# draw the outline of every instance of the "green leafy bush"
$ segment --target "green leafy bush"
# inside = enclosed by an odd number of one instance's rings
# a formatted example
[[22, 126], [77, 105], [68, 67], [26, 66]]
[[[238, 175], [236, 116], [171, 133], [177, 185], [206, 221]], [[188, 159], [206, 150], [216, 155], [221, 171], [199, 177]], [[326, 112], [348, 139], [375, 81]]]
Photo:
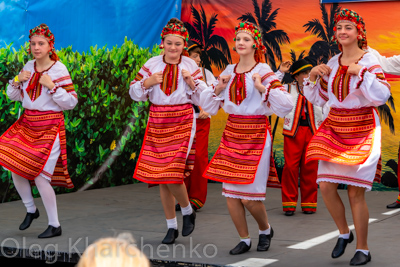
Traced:
[[[149, 58], [159, 54], [160, 50], [155, 46], [151, 52], [147, 49], [140, 48], [127, 38], [120, 48], [116, 46], [111, 49], [93, 47], [86, 53], [73, 52], [71, 47], [64, 48], [57, 52], [61, 61], [68, 69], [75, 86], [79, 101], [74, 110], [64, 112], [67, 137], [68, 168], [75, 187], [74, 191], [78, 189], [91, 179], [93, 175], [102, 165], [106, 164], [107, 168], [102, 177], [94, 186], [98, 188], [132, 183], [136, 180], [132, 178], [137, 158], [139, 154], [147, 121], [149, 102], [135, 103], [130, 97], [128, 92], [130, 83], [134, 78], [141, 67]], [[30, 58], [27, 54], [25, 46], [17, 51], [10, 46], [0, 49], [0, 85], [2, 89], [0, 95], [0, 135], [16, 121], [21, 106], [19, 102], [10, 101], [6, 95], [7, 80], [12, 79]], [[0, 175], [0, 198], [3, 198], [11, 176], [3, 170]], [[15, 190], [10, 190], [6, 199], [11, 200], [18, 198]], [[113, 152], [116, 160], [105, 161]], [[62, 188], [56, 188], [57, 192], [72, 191]], [[33, 193], [37, 194], [35, 188]]]

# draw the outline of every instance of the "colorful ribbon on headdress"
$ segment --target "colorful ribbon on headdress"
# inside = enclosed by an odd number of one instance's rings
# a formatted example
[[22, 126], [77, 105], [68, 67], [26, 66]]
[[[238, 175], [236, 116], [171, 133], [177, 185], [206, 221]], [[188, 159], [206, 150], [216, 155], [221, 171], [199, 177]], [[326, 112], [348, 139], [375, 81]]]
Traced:
[[341, 45], [337, 40], [336, 32], [337, 30], [337, 24], [342, 21], [350, 22], [351, 23], [357, 28], [358, 34], [361, 38], [359, 40], [359, 46], [360, 48], [365, 50], [369, 47], [367, 47], [367, 42], [365, 24], [362, 17], [356, 12], [352, 10], [347, 9], [343, 9], [336, 13], [334, 17], [334, 21], [335, 25], [333, 31], [334, 29], [335, 33], [332, 38], [332, 41], [337, 43], [340, 51], [342, 51], [342, 47]]

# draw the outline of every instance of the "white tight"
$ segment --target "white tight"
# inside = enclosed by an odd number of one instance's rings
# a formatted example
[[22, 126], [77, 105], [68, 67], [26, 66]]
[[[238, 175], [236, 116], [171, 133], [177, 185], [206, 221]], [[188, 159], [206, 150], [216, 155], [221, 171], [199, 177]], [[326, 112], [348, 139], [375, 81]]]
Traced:
[[[35, 183], [38, 189], [39, 193], [41, 197], [48, 216], [48, 224], [54, 227], [59, 227], [60, 225], [58, 218], [57, 206], [55, 193], [49, 181], [40, 175], [35, 178]], [[13, 181], [16, 188], [24, 204], [27, 209], [27, 212], [32, 213], [36, 212], [36, 208], [32, 194], [30, 183], [28, 180], [12, 172]]]

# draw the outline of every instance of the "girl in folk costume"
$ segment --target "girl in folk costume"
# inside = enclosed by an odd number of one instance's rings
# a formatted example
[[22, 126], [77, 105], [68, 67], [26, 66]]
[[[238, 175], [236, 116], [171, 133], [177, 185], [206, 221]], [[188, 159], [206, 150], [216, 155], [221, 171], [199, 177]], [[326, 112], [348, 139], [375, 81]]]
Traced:
[[[208, 144], [210, 125], [210, 115], [199, 106], [194, 105], [196, 121], [196, 151], [194, 168], [190, 176], [184, 180], [188, 193], [189, 199], [193, 209], [196, 211], [204, 206], [207, 195], [207, 179], [202, 176], [208, 164]], [[195, 61], [199, 67], [201, 63], [201, 46], [189, 39], [188, 48], [189, 57]], [[211, 86], [216, 79], [215, 78], [212, 72], [205, 68], [200, 67], [203, 77], [203, 79], [206, 84]], [[176, 204], [176, 210], [181, 210], [180, 204]]]
[[[370, 47], [368, 47], [368, 52], [369, 52], [375, 56], [378, 60], [382, 68], [384, 73], [387, 73], [395, 75], [400, 75], [400, 55], [394, 56], [388, 58], [379, 54], [379, 52], [375, 50]], [[396, 201], [386, 206], [389, 209], [400, 208], [400, 193], [399, 194]], [[400, 164], [398, 164], [398, 168], [397, 173], [399, 192], [400, 192]], [[399, 154], [399, 158], [400, 160], [400, 156]]]
[[381, 128], [378, 114], [375, 107], [384, 104], [390, 96], [390, 85], [386, 82], [382, 69], [377, 60], [372, 54], [365, 52], [367, 45], [365, 25], [362, 18], [355, 12], [347, 9], [343, 9], [335, 15], [334, 39], [342, 52], [331, 59], [326, 65], [322, 64], [313, 68], [308, 79], [304, 83], [304, 92], [307, 99], [315, 105], [323, 106], [327, 102], [331, 108], [328, 116], [311, 141], [306, 154], [307, 161], [320, 159], [317, 180], [325, 203], [339, 230], [340, 234], [336, 245], [332, 253], [333, 258], [339, 257], [343, 254], [347, 244], [352, 241], [354, 237], [347, 224], [344, 205], [337, 191], [338, 183], [348, 184], [348, 195], [352, 212], [357, 238], [356, 252], [349, 265], [358, 265], [365, 264], [371, 260], [367, 242], [369, 212], [365, 199], [365, 191], [370, 191], [377, 171], [377, 167], [381, 152]]
[[292, 98], [286, 91], [268, 65], [260, 62], [266, 49], [263, 44], [259, 28], [248, 22], [242, 22], [236, 28], [235, 49], [240, 56], [238, 64], [230, 65], [221, 73], [219, 80], [201, 94], [201, 107], [212, 115], [216, 114], [222, 103], [224, 109], [229, 115], [220, 146], [207, 168], [204, 177], [213, 180], [223, 182], [222, 194], [227, 198], [227, 206], [240, 237], [240, 243], [229, 252], [233, 255], [244, 253], [250, 249], [251, 243], [245, 215], [245, 208], [249, 211], [258, 223], [259, 235], [258, 251], [267, 251], [273, 236], [273, 231], [269, 224], [265, 207], [262, 201], [265, 200], [267, 180], [270, 170], [274, 170], [274, 180], [270, 180], [270, 185], [280, 185], [271, 157], [272, 142], [267, 115], [274, 113], [282, 117], [291, 111], [293, 104]]
[[285, 164], [283, 170], [281, 183], [282, 185], [282, 200], [283, 210], [286, 216], [293, 216], [296, 209], [298, 197], [298, 183], [300, 175], [301, 206], [302, 210], [305, 214], [312, 214], [316, 212], [317, 202], [318, 187], [316, 183], [318, 165], [318, 161], [305, 162], [306, 149], [311, 139], [323, 121], [322, 108], [311, 104], [304, 96], [303, 91], [303, 82], [308, 76], [313, 66], [304, 59], [301, 59], [293, 63], [291, 70], [291, 75], [294, 80], [294, 83], [285, 86], [295, 101], [295, 105], [289, 114], [285, 116], [283, 128], [284, 142], [284, 152]]
[[58, 218], [56, 200], [56, 196], [52, 186], [61, 186], [69, 188], [74, 188], [67, 169], [66, 141], [63, 110], [72, 110], [78, 102], [76, 93], [67, 68], [60, 62], [54, 48], [54, 36], [45, 23], [30, 30], [30, 43], [28, 52], [33, 54], [34, 60], [28, 61], [19, 74], [10, 83], [7, 89], [7, 95], [11, 100], [20, 101], [25, 109], [23, 114], [0, 138], [0, 165], [12, 172], [13, 182], [27, 210], [26, 217], [18, 229], [23, 230], [28, 228], [34, 219], [39, 218], [39, 211], [36, 207], [31, 192], [30, 182], [36, 185], [40, 194], [48, 216], [48, 228], [38, 238], [48, 238], [61, 235], [62, 231]]
[[201, 71], [193, 60], [186, 56], [188, 33], [182, 22], [177, 19], [171, 19], [161, 33], [162, 42], [161, 46], [164, 50], [164, 55], [154, 57], [147, 61], [138, 73], [135, 79], [131, 84], [129, 93], [134, 101], [145, 101], [149, 99], [151, 103], [149, 119], [139, 159], [133, 177], [138, 180], [151, 184], [160, 184], [160, 194], [167, 222], [168, 231], [162, 243], [167, 244], [173, 243], [178, 236], [177, 223], [175, 212], [175, 197], [181, 205], [183, 218], [182, 236], [187, 236], [194, 230], [195, 222], [195, 214], [189, 202], [188, 196], [184, 182], [184, 178], [190, 174], [194, 164], [194, 142], [196, 120], [194, 114], [192, 103], [199, 105], [200, 93], [206, 86], [202, 79]]

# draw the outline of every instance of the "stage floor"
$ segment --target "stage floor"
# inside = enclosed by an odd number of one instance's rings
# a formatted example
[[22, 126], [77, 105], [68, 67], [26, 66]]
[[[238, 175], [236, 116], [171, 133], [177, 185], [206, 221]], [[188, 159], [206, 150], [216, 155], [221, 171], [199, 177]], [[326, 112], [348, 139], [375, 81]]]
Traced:
[[[25, 209], [21, 201], [0, 204], [0, 257], [30, 258], [45, 259], [49, 262], [67, 262], [76, 263], [80, 255], [89, 244], [102, 237], [115, 236], [123, 231], [133, 233], [139, 248], [158, 266], [249, 266], [253, 267], [270, 266], [349, 266], [349, 262], [355, 252], [356, 242], [349, 244], [344, 255], [336, 260], [329, 257], [337, 239], [336, 227], [327, 210], [319, 193], [317, 214], [309, 215], [303, 214], [300, 209], [291, 217], [285, 217], [281, 207], [281, 190], [272, 188], [267, 190], [266, 206], [270, 223], [275, 232], [270, 249], [266, 252], [257, 252], [256, 247], [258, 240], [258, 228], [256, 223], [248, 212], [247, 216], [248, 224], [253, 243], [251, 250], [241, 255], [231, 256], [228, 252], [239, 242], [238, 235], [228, 213], [225, 197], [221, 195], [221, 184], [210, 183], [208, 187], [208, 196], [206, 204], [197, 214], [196, 227], [190, 237], [179, 236], [174, 245], [162, 245], [161, 241], [165, 235], [167, 228], [157, 187], [147, 188], [147, 184], [137, 184], [59, 195], [57, 197], [60, 221], [64, 235], [51, 239], [43, 240], [36, 238], [47, 226], [47, 218], [41, 199], [34, 199], [41, 213], [40, 217], [34, 221], [29, 229], [22, 231], [17, 229], [25, 215]], [[396, 192], [374, 192], [366, 193], [370, 216], [369, 233], [369, 246], [373, 260], [367, 266], [399, 266], [400, 210], [388, 210], [385, 205], [392, 202], [398, 197]], [[346, 207], [346, 215], [350, 226], [353, 224], [346, 191], [339, 190]], [[182, 228], [182, 215], [177, 212], [178, 228]]]

